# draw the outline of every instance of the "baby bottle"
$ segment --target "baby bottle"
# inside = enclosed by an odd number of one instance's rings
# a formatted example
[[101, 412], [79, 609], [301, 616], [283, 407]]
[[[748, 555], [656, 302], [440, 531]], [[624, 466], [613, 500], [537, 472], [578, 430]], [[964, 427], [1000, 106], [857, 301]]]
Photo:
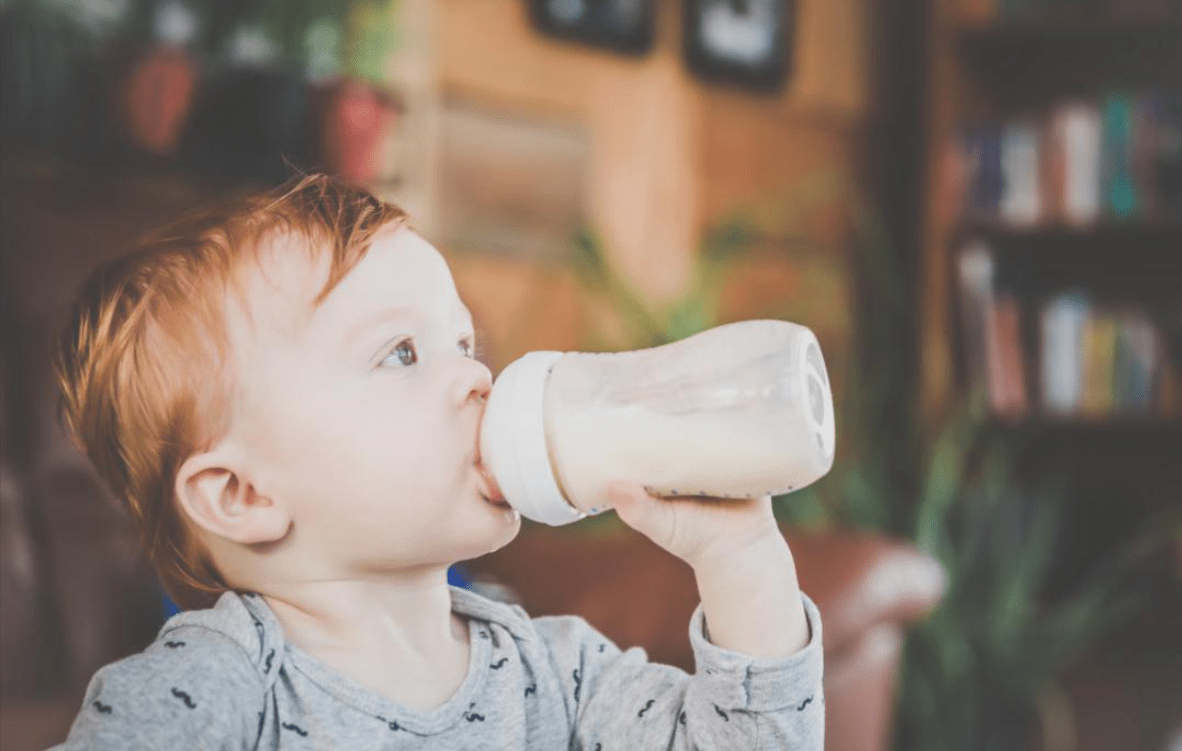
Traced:
[[723, 325], [656, 348], [612, 353], [532, 351], [511, 363], [498, 375], [488, 399], [480, 436], [483, 462], [508, 502], [525, 517], [552, 525], [565, 524], [608, 509], [607, 485], [616, 479], [640, 482], [655, 496], [699, 496], [745, 498], [782, 494], [810, 484], [828, 472], [834, 459], [835, 432], [831, 390], [818, 340], [809, 328], [780, 320], [751, 320]]

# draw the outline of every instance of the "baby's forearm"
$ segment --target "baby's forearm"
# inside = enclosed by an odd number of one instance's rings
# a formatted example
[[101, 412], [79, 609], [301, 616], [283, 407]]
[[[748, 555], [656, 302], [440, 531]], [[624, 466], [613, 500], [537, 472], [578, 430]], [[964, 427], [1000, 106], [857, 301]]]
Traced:
[[773, 535], [757, 544], [696, 563], [694, 569], [704, 614], [709, 641], [718, 646], [758, 658], [784, 657], [798, 652], [808, 644], [810, 635], [798, 584], [794, 560], [787, 542], [779, 535]]

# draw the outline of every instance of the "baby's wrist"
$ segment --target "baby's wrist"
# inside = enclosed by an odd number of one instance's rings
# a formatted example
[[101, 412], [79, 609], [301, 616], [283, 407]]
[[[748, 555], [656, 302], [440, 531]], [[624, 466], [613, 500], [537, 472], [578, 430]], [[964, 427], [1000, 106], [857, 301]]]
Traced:
[[793, 557], [786, 542], [781, 535], [725, 554], [719, 551], [712, 557], [700, 560], [694, 570], [711, 643], [758, 658], [788, 656], [808, 644], [809, 631], [800, 594]]
[[781, 531], [773, 524], [766, 529], [732, 538], [717, 538], [704, 545], [693, 557], [685, 560], [696, 572], [728, 570], [743, 567], [763, 568], [782, 565], [786, 560], [794, 569], [794, 563], [791, 551]]

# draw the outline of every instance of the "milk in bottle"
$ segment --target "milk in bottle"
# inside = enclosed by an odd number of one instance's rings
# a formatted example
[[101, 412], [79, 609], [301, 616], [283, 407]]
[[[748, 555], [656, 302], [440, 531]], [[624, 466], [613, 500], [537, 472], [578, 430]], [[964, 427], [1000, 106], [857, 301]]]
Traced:
[[532, 351], [507, 366], [495, 380], [479, 436], [484, 464], [511, 505], [528, 518], [554, 525], [568, 523], [608, 508], [607, 484], [623, 478], [642, 483], [655, 496], [755, 497], [782, 494], [806, 486], [827, 473], [833, 463], [835, 436], [831, 390], [819, 344], [809, 328], [779, 320], [752, 320], [723, 325], [660, 347], [617, 353]]

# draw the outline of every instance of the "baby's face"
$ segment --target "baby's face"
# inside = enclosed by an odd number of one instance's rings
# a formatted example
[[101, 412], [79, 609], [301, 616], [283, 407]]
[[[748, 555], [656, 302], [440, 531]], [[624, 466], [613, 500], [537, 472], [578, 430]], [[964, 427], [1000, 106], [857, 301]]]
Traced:
[[229, 321], [242, 385], [233, 430], [251, 456], [250, 469], [259, 493], [285, 505], [295, 521], [291, 541], [300, 546], [301, 556], [318, 556], [321, 570], [342, 575], [449, 563], [475, 557], [505, 545], [519, 531], [520, 518], [506, 507], [485, 500], [475, 463], [480, 425], [492, 379], [487, 367], [473, 358], [475, 343], [471, 315], [460, 299], [446, 261], [436, 249], [409, 229], [385, 229], [375, 237], [368, 252], [313, 313], [309, 304], [327, 277], [327, 259], [313, 266], [302, 251], [276, 252], [248, 282], [252, 323], [232, 313]]

